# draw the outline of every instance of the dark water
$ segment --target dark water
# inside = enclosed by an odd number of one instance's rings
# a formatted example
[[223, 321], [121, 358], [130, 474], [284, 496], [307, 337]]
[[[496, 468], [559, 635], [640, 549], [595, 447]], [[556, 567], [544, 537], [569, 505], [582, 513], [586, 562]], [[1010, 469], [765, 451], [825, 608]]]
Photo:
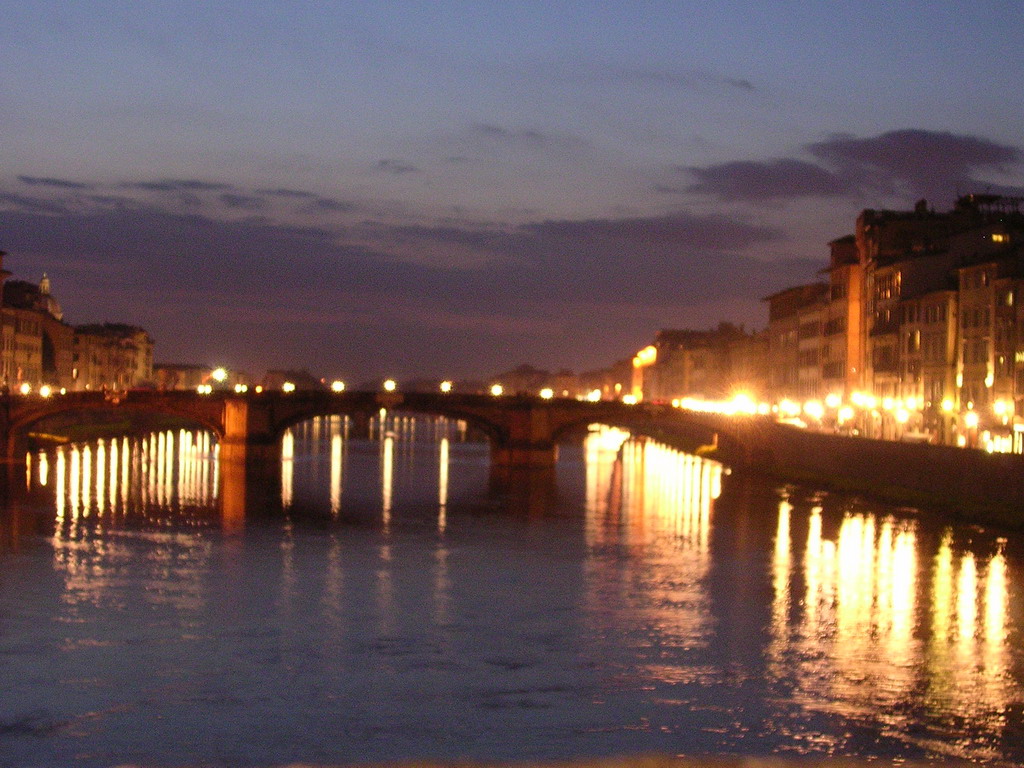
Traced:
[[249, 512], [240, 516], [207, 433], [101, 442], [33, 455], [8, 486], [0, 542], [0, 765], [257, 765], [471, 759], [514, 760], [633, 754], [820, 756], [1024, 763], [1024, 574], [1020, 536], [956, 525], [854, 499], [740, 479], [718, 465], [614, 433], [594, 433], [583, 446], [563, 447], [555, 487], [527, 478], [492, 487], [487, 448], [446, 423], [390, 421], [388, 434], [371, 441], [347, 439], [341, 421], [323, 419], [286, 435], [280, 478], [245, 496]]

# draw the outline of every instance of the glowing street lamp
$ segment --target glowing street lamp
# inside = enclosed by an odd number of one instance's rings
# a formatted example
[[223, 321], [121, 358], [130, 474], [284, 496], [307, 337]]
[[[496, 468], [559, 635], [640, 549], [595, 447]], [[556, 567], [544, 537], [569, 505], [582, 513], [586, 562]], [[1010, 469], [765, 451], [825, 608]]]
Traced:
[[48, 385], [43, 384], [39, 390], [39, 395], [44, 398], [50, 397], [52, 393], [52, 388]]
[[19, 388], [20, 394], [25, 395], [30, 394], [31, 390], [31, 385], [27, 382], [21, 384]]
[[392, 392], [396, 391], [397, 387], [397, 382], [392, 379], [388, 379], [383, 382], [383, 389], [388, 392]]
[[447, 394], [453, 391], [453, 382], [449, 380], [445, 380], [440, 383], [439, 388], [442, 393]]
[[291, 393], [295, 391], [296, 386], [292, 381], [287, 381], [283, 383], [281, 388], [283, 392], [287, 393]]
[[345, 389], [345, 382], [338, 380], [334, 380], [331, 385], [331, 390], [336, 393], [342, 393]]
[[548, 400], [553, 398], [554, 394], [553, 389], [549, 387], [545, 387], [540, 390], [539, 394], [542, 399]]
[[968, 411], [964, 416], [964, 423], [967, 428], [974, 429], [978, 427], [979, 419], [977, 412], [973, 411]]
[[218, 367], [212, 371], [210, 375], [212, 379], [219, 383], [223, 383], [228, 377], [228, 373], [226, 369], [222, 367]]
[[807, 415], [816, 420], [821, 420], [824, 415], [824, 408], [821, 402], [816, 400], [810, 400], [804, 403], [803, 410]]
[[496, 383], [490, 387], [490, 394], [496, 397], [500, 396], [504, 393], [504, 389], [502, 385]]

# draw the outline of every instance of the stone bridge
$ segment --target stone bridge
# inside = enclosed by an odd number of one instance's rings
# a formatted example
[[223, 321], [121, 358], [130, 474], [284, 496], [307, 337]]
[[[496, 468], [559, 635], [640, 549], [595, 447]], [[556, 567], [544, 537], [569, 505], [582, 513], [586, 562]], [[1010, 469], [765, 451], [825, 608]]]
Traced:
[[49, 397], [0, 395], [0, 428], [9, 470], [23, 459], [31, 427], [49, 416], [99, 409], [169, 414], [212, 430], [220, 443], [224, 519], [243, 518], [248, 508], [247, 495], [260, 486], [249, 479], [280, 477], [281, 439], [287, 427], [318, 416], [347, 415], [363, 426], [382, 409], [466, 420], [490, 438], [492, 479], [517, 486], [527, 476], [554, 475], [533, 470], [554, 470], [558, 444], [584, 432], [589, 424], [601, 423], [651, 437], [685, 451], [706, 454], [735, 469], [753, 470], [789, 480], [805, 481], [910, 504], [934, 506], [975, 521], [988, 522], [1019, 529], [1024, 527], [1024, 456], [988, 454], [983, 451], [838, 436], [778, 424], [765, 417], [730, 417], [692, 412], [659, 405], [461, 394], [310, 391], [200, 394], [189, 392], [132, 391], [125, 393], [72, 393]]
[[528, 397], [410, 392], [346, 392], [314, 391], [202, 394], [178, 391], [131, 391], [120, 393], [84, 392], [47, 397], [11, 395], [4, 397], [0, 414], [0, 435], [4, 437], [7, 457], [17, 456], [31, 427], [42, 419], [64, 413], [103, 409], [128, 412], [160, 413], [179, 417], [212, 430], [219, 438], [221, 461], [274, 466], [280, 457], [281, 436], [289, 426], [318, 416], [347, 415], [364, 424], [382, 409], [465, 420], [489, 437], [493, 466], [519, 468], [554, 467], [558, 443], [583, 433], [589, 424], [600, 423], [655, 437], [685, 450], [714, 445], [716, 458], [735, 467], [755, 466], [768, 459], [767, 439], [772, 423], [762, 419], [739, 419], [682, 411], [667, 406]]

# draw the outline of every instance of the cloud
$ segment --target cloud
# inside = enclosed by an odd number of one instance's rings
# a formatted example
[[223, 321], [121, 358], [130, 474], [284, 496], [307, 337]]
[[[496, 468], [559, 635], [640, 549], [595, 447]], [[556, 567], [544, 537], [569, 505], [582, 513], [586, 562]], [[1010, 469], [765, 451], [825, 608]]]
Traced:
[[835, 169], [836, 173], [862, 188], [893, 192], [905, 191], [915, 195], [948, 198], [958, 190], [965, 192], [979, 184], [975, 174], [991, 171], [1001, 172], [1021, 162], [1024, 157], [1020, 149], [973, 136], [916, 129], [906, 129], [888, 132], [872, 138], [857, 138], [847, 135], [836, 135], [826, 140], [808, 145], [806, 149], [820, 161]]
[[259, 210], [265, 206], [265, 202], [262, 198], [254, 196], [232, 193], [224, 193], [219, 196], [219, 200], [228, 208], [238, 209], [250, 211]]
[[533, 129], [519, 130], [514, 131], [497, 125], [485, 123], [472, 125], [472, 132], [478, 135], [493, 138], [497, 138], [509, 140], [522, 140], [530, 142], [541, 143], [547, 140], [547, 136], [541, 132]]
[[231, 190], [233, 185], [222, 183], [208, 182], [200, 180], [191, 179], [175, 180], [166, 179], [157, 181], [127, 182], [121, 185], [125, 188], [149, 191], [172, 192], [223, 191]]
[[816, 196], [821, 197], [899, 195], [952, 201], [956, 195], [981, 188], [990, 189], [993, 185], [978, 178], [986, 172], [1004, 173], [1024, 160], [1024, 153], [1017, 148], [970, 136], [908, 128], [867, 138], [838, 135], [803, 147], [815, 161], [787, 158], [758, 161], [737, 161], [708, 166], [681, 168], [696, 181], [683, 189], [669, 184], [659, 184], [654, 189], [661, 192], [686, 192], [712, 196], [727, 202], [758, 202]]
[[420, 173], [420, 169], [415, 166], [390, 159], [382, 159], [377, 162], [375, 166], [378, 170], [397, 175], [412, 173]]
[[21, 182], [28, 185], [53, 187], [62, 189], [77, 190], [85, 190], [93, 188], [93, 185], [89, 184], [62, 179], [46, 177], [39, 177], [20, 175], [16, 178]]
[[811, 196], [829, 197], [849, 193], [853, 187], [850, 182], [818, 165], [794, 159], [779, 159], [767, 161], [735, 161], [704, 167], [691, 167], [684, 170], [698, 180], [686, 191], [715, 196], [722, 201], [763, 201], [775, 198], [791, 198]]
[[[651, 333], [650, 307], [665, 308], [665, 323], [689, 307], [734, 302], [761, 313], [759, 296], [809, 278], [820, 264], [798, 261], [765, 264], [743, 253], [782, 238], [780, 232], [726, 217], [684, 213], [648, 218], [553, 220], [508, 228], [461, 225], [400, 227], [378, 222], [351, 229], [285, 226], [266, 220], [221, 221], [209, 215], [173, 213], [152, 204], [133, 208], [94, 205], [91, 209], [35, 209], [29, 204], [0, 212], [9, 268], [18, 271], [22, 256], [60, 280], [62, 302], [71, 322], [112, 320], [142, 324], [158, 338], [158, 359], [199, 359], [231, 353], [252, 367], [269, 366], [272, 354], [314, 369], [341, 361], [359, 371], [375, 371], [387, 363], [397, 376], [404, 370], [423, 372], [440, 365], [456, 374], [467, 369], [497, 370], [522, 358], [583, 368], [605, 365]], [[256, 307], [235, 318], [230, 311], [196, 313], [196, 307]], [[188, 301], [159, 301], [167, 286], [174, 286]]]
[[781, 232], [771, 228], [749, 224], [722, 215], [696, 215], [685, 212], [658, 217], [549, 221], [528, 226], [527, 229], [539, 234], [565, 241], [577, 241], [592, 244], [608, 241], [616, 246], [627, 245], [631, 247], [669, 247], [683, 250], [738, 251], [760, 243], [774, 242], [784, 238]]
[[692, 92], [701, 90], [714, 89], [722, 90], [722, 86], [746, 92], [753, 92], [757, 90], [753, 82], [745, 78], [728, 77], [697, 69], [684, 71], [665, 69], [635, 69], [625, 68], [611, 74], [610, 78], [630, 85], [657, 86]]
[[755, 91], [758, 89], [751, 81], [744, 78], [733, 78], [727, 77], [723, 78], [723, 82], [732, 87], [745, 91]]
[[314, 196], [313, 200], [301, 210], [305, 213], [334, 212], [348, 212], [355, 209], [355, 205], [349, 202], [341, 201], [331, 198]]
[[60, 201], [47, 198], [21, 195], [12, 193], [0, 192], [0, 207], [19, 212], [34, 213], [65, 214], [70, 212], [69, 207]]
[[319, 196], [315, 193], [301, 190], [297, 190], [286, 188], [271, 188], [269, 189], [262, 189], [256, 190], [257, 194], [291, 198], [315, 198]]
[[560, 137], [534, 129], [521, 129], [513, 130], [495, 124], [485, 123], [477, 123], [470, 127], [470, 135], [493, 141], [499, 141], [515, 145], [538, 147], [553, 144], [578, 145], [584, 143], [581, 139], [569, 137]]

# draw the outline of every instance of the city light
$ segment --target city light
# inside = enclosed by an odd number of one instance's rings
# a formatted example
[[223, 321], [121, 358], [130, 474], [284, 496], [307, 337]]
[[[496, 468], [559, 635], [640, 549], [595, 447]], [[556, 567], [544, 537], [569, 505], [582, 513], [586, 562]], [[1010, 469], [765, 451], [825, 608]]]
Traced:
[[804, 403], [803, 412], [815, 420], [821, 420], [824, 415], [824, 408], [821, 402], [816, 400], [811, 400]]
[[388, 392], [392, 392], [396, 391], [397, 387], [397, 382], [392, 379], [388, 379], [383, 382], [383, 389]]
[[951, 413], [954, 409], [954, 401], [950, 398], [946, 398], [942, 400], [941, 407], [944, 413]]
[[490, 394], [496, 397], [503, 395], [504, 389], [502, 385], [496, 383], [490, 387]]
[[234, 391], [238, 394], [245, 394], [248, 390], [248, 385], [239, 383], [234, 386]]
[[44, 398], [50, 397], [52, 393], [52, 388], [48, 385], [43, 384], [39, 390], [39, 395]]
[[222, 367], [218, 367], [212, 371], [210, 375], [215, 381], [219, 383], [223, 383], [227, 379], [228, 373], [226, 369]]
[[783, 399], [778, 405], [780, 414], [784, 417], [793, 418], [797, 417], [801, 412], [801, 406], [797, 403], [788, 399]]
[[197, 393], [202, 395], [211, 394], [213, 390], [212, 385], [208, 384], [201, 384], [196, 387]]
[[602, 394], [600, 389], [592, 389], [586, 396], [586, 400], [589, 402], [600, 402]]
[[447, 394], [453, 391], [453, 382], [449, 380], [441, 381], [439, 388], [442, 393]]
[[19, 390], [20, 394], [25, 395], [30, 394], [32, 389], [30, 384], [26, 382], [20, 385]]
[[295, 392], [296, 386], [292, 381], [287, 381], [282, 384], [281, 388], [284, 393], [290, 393]]
[[637, 396], [630, 394], [626, 394], [628, 395], [623, 395], [621, 399], [622, 403], [629, 405], [636, 405], [638, 401]]
[[974, 429], [978, 427], [979, 419], [977, 412], [973, 411], [968, 411], [964, 416], [964, 425], [970, 429]]
[[345, 389], [345, 383], [340, 380], [334, 380], [331, 385], [331, 390], [336, 393], [342, 393]]
[[656, 362], [657, 358], [657, 348], [652, 345], [649, 345], [638, 352], [633, 361], [633, 366], [637, 368], [648, 366]]
[[841, 404], [842, 400], [839, 395], [834, 393], [830, 393], [825, 399], [825, 403], [828, 408], [835, 409], [839, 408]]
[[540, 390], [539, 394], [542, 399], [548, 400], [553, 398], [554, 394], [553, 389], [549, 387], [545, 387]]

